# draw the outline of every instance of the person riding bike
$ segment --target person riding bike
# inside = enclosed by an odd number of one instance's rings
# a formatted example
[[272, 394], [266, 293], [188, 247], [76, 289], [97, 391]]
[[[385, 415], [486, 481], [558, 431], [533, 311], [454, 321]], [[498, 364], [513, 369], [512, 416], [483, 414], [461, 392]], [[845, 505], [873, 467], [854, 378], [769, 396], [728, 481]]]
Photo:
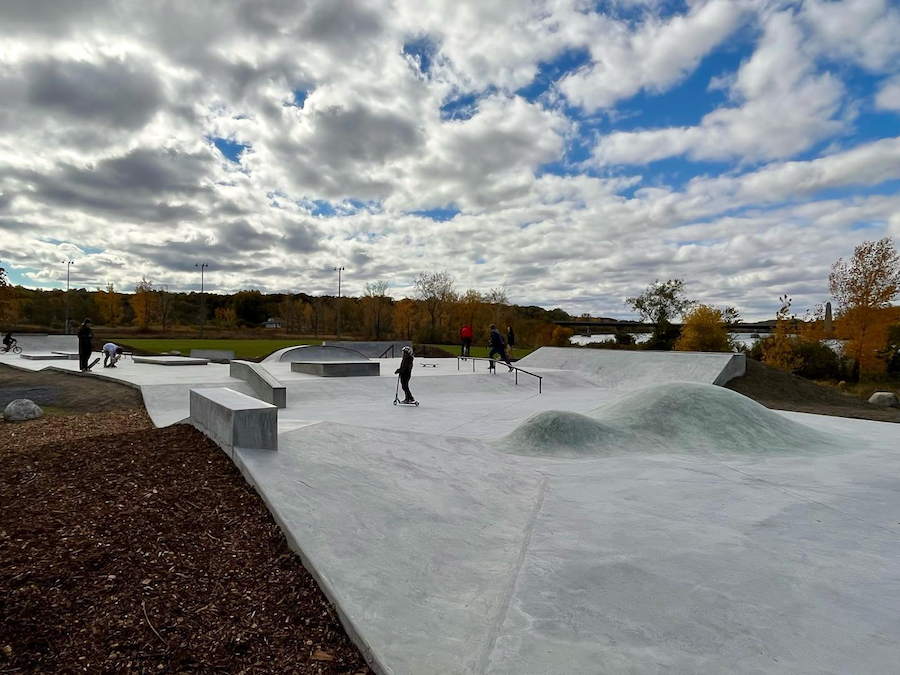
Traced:
[[7, 332], [3, 340], [3, 344], [5, 348], [3, 353], [9, 352], [15, 346], [17, 342], [12, 336], [12, 332]]

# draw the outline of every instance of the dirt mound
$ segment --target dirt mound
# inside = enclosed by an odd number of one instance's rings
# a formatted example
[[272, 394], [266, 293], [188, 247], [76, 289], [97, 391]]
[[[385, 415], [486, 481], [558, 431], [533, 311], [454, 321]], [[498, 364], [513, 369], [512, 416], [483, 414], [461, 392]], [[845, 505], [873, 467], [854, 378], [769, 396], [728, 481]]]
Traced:
[[843, 394], [792, 374], [772, 368], [754, 360], [748, 358], [746, 362], [746, 374], [727, 383], [725, 387], [742, 394], [769, 408], [790, 411], [900, 423], [900, 410], [880, 408], [858, 398]]
[[76, 373], [67, 373], [56, 371], [24, 371], [0, 364], [0, 412], [11, 401], [17, 398], [28, 398], [49, 412], [103, 412], [129, 409], [143, 406], [143, 401], [140, 391], [126, 385]]

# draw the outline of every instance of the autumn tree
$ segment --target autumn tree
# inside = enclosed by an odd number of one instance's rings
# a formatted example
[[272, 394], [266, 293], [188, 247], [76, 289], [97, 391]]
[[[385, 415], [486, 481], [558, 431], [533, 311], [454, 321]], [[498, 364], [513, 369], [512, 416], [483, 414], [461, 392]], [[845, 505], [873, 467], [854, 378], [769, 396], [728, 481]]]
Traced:
[[411, 340], [414, 332], [418, 327], [418, 312], [415, 302], [407, 298], [403, 299], [394, 306], [394, 326], [400, 337], [407, 340]]
[[733, 319], [732, 315], [726, 316], [726, 310], [719, 309], [709, 305], [700, 304], [686, 312], [680, 335], [675, 344], [674, 349], [680, 351], [721, 352], [734, 351], [727, 329], [729, 319]]
[[124, 312], [121, 301], [121, 295], [117, 293], [112, 282], [108, 282], [105, 289], [98, 288], [95, 304], [99, 312], [102, 323], [107, 326], [116, 326], [121, 322]]
[[15, 299], [15, 289], [10, 283], [5, 269], [0, 266], [0, 322], [5, 324], [17, 321], [17, 307]]
[[776, 315], [776, 324], [774, 332], [762, 342], [762, 354], [764, 362], [768, 365], [789, 372], [795, 372], [803, 366], [803, 359], [797, 354], [796, 345], [797, 320], [791, 312], [792, 299], [785, 295], [780, 297], [781, 307]]
[[237, 327], [237, 316], [235, 310], [229, 307], [220, 307], [215, 309], [214, 315], [216, 324], [220, 327], [232, 330]]
[[837, 306], [838, 317], [835, 323], [836, 336], [844, 340], [844, 354], [854, 359], [862, 373], [876, 373], [884, 370], [883, 349], [886, 341], [887, 329], [891, 319], [890, 305], [900, 292], [900, 258], [890, 236], [877, 241], [867, 241], [856, 247], [850, 260], [839, 259], [833, 266], [829, 278], [829, 287]]
[[156, 315], [161, 322], [163, 332], [167, 329], [168, 322], [172, 312], [173, 298], [168, 289], [167, 285], [160, 284], [155, 291], [156, 299]]
[[151, 282], [142, 277], [141, 281], [135, 286], [133, 293], [129, 300], [135, 316], [134, 322], [142, 330], [147, 330], [154, 317], [154, 314], [157, 304], [154, 290]]
[[454, 281], [449, 272], [445, 271], [431, 273], [425, 272], [420, 273], [413, 281], [417, 296], [422, 300], [430, 319], [431, 341], [437, 341], [437, 320], [444, 305], [447, 301], [452, 299]]
[[367, 323], [376, 340], [380, 340], [387, 326], [386, 325], [392, 300], [387, 294], [389, 283], [383, 279], [370, 283], [366, 283], [363, 300], [363, 308]]
[[682, 279], [671, 279], [664, 282], [657, 280], [638, 296], [626, 298], [625, 302], [634, 312], [638, 313], [642, 321], [648, 322], [654, 325], [653, 335], [648, 343], [649, 348], [664, 349], [671, 349], [678, 334], [677, 329], [673, 330], [671, 323], [674, 318], [685, 313], [694, 303], [686, 297], [684, 288], [685, 284]]

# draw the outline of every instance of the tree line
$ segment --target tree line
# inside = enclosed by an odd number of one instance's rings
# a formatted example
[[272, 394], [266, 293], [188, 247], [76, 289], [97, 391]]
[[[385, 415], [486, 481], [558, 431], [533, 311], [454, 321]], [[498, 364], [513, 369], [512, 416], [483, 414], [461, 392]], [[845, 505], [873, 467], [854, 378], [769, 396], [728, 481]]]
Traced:
[[289, 336], [322, 338], [335, 336], [339, 319], [343, 336], [364, 339], [407, 339], [426, 344], [457, 343], [460, 326], [469, 323], [486, 342], [489, 325], [513, 326], [521, 345], [568, 344], [573, 331], [558, 326], [553, 322], [573, 318], [563, 310], [510, 304], [506, 285], [483, 292], [473, 289], [458, 292], [455, 280], [448, 271], [423, 272], [414, 279], [415, 298], [392, 298], [388, 281], [378, 280], [366, 284], [363, 294], [357, 297], [315, 296], [304, 293], [263, 293], [257, 290], [243, 290], [233, 294], [219, 294], [170, 291], [167, 286], [142, 277], [126, 294], [111, 283], [97, 289], [43, 290], [9, 285], [4, 276], [0, 277], [0, 325], [9, 329], [63, 331], [67, 313], [76, 323], [89, 316], [96, 326], [149, 333], [179, 331], [205, 324], [211, 335], [261, 329], [270, 318], [281, 325], [275, 332]]

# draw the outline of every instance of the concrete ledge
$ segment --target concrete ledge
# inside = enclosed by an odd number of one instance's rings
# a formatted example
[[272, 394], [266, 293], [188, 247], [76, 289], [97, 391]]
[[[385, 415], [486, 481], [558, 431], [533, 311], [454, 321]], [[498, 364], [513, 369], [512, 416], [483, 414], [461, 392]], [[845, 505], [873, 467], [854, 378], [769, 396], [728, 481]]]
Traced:
[[235, 447], [277, 450], [277, 410], [275, 406], [225, 387], [217, 388], [190, 389], [190, 420], [192, 425], [210, 438], [233, 458]]
[[713, 382], [714, 385], [723, 386], [732, 379], [746, 375], [746, 355], [742, 354], [734, 354], [723, 368], [721, 372]]
[[208, 359], [174, 356], [135, 356], [132, 360], [136, 363], [141, 363], [168, 366], [207, 365], [209, 361]]
[[194, 349], [190, 349], [190, 357], [195, 358], [202, 358], [214, 361], [232, 361], [235, 357], [235, 352], [231, 350]]
[[340, 362], [335, 361], [299, 362], [295, 361], [290, 364], [292, 372], [304, 373], [321, 377], [347, 377], [380, 376], [380, 362], [362, 361]]
[[52, 353], [37, 353], [33, 352], [31, 353], [21, 353], [20, 358], [28, 360], [37, 360], [41, 361], [48, 360], [65, 360], [78, 359], [78, 354], [75, 353], [74, 357], [67, 355]]
[[230, 377], [246, 381], [256, 394], [258, 398], [279, 408], [286, 408], [286, 387], [261, 366], [256, 363], [239, 360], [235, 360], [230, 362]]
[[79, 360], [79, 355], [77, 351], [51, 351], [51, 354], [59, 355], [60, 357], [64, 357], [70, 360]]

